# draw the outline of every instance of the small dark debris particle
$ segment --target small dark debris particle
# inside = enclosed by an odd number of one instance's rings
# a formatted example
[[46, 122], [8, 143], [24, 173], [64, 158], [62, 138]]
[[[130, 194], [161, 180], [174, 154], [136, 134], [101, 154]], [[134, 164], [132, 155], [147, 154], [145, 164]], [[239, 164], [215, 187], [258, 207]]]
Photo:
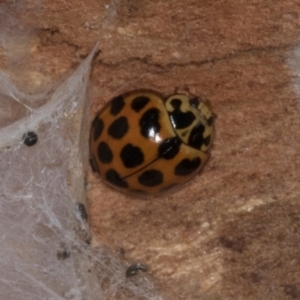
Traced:
[[79, 213], [82, 220], [87, 221], [88, 217], [88, 215], [84, 204], [80, 203], [77, 204], [77, 209]]
[[60, 260], [64, 260], [68, 258], [69, 256], [70, 258], [70, 252], [69, 252], [65, 250], [58, 250], [57, 253], [57, 258]]
[[134, 276], [140, 271], [147, 272], [148, 270], [147, 266], [140, 263], [136, 263], [131, 265], [130, 265], [126, 271], [126, 277], [130, 277]]
[[22, 138], [23, 143], [29, 147], [35, 145], [37, 143], [38, 139], [38, 137], [36, 133], [31, 131], [29, 131], [25, 133]]

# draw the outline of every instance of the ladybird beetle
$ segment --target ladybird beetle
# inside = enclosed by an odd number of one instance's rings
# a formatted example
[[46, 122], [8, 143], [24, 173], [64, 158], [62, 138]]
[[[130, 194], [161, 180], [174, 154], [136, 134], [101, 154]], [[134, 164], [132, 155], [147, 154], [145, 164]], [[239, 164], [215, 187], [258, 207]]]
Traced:
[[184, 94], [175, 94], [165, 98], [159, 92], [148, 90], [135, 90], [118, 96], [109, 101], [96, 116], [92, 124], [90, 135], [90, 159], [93, 170], [99, 173], [106, 182], [113, 187], [124, 192], [154, 194], [168, 190], [175, 186], [181, 185], [191, 179], [203, 166], [209, 158], [209, 151], [214, 135], [214, 130], [213, 126], [214, 116], [207, 104], [198, 97], [189, 97]]

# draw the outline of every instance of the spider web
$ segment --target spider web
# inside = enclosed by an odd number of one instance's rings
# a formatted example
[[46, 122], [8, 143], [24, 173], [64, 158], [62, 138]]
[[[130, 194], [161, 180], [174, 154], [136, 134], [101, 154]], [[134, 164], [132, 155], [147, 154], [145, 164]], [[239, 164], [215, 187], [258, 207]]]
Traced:
[[[84, 176], [88, 159], [87, 150], [89, 97], [87, 91], [92, 58], [97, 48], [97, 45], [89, 56], [84, 60], [74, 73], [61, 82], [56, 84], [43, 93], [35, 95], [26, 94], [19, 90], [7, 73], [0, 70], [0, 231], [1, 240], [0, 257], [0, 299], [26, 300], [45, 299], [162, 299], [156, 293], [152, 283], [145, 277], [130, 279], [125, 277], [126, 266], [122, 260], [110, 253], [108, 249], [100, 243], [95, 249], [89, 245], [90, 235], [88, 226], [80, 211], [78, 204], [85, 204]], [[34, 131], [38, 136], [38, 141], [34, 146], [28, 147], [22, 141], [22, 136], [29, 131]]]

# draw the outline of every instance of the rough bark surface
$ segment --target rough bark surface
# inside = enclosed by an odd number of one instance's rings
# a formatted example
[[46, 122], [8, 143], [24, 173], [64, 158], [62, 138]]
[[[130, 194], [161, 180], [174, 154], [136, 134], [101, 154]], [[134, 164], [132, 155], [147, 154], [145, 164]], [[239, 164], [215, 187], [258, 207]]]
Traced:
[[40, 1], [38, 10], [35, 1], [23, 1], [22, 10], [15, 12], [20, 20], [38, 36], [31, 46], [35, 55], [27, 59], [26, 67], [19, 65], [24, 73], [24, 84], [39, 76], [39, 89], [70, 71], [88, 54], [99, 39], [100, 51], [94, 60], [91, 81], [91, 96], [93, 100], [91, 119], [100, 108], [116, 94], [138, 88], [150, 88], [166, 94], [188, 87], [191, 92], [208, 98], [217, 116], [216, 133], [211, 159], [203, 171], [186, 187], [176, 193], [145, 199], [122, 194], [109, 188], [96, 175], [88, 174], [89, 224], [96, 236], [114, 251], [125, 250], [125, 257], [132, 262], [140, 261], [146, 263], [150, 269], [147, 275], [153, 280], [166, 299], [300, 299], [300, 265], [299, 250], [300, 228], [300, 139], [299, 96], [297, 92], [297, 62], [292, 59], [300, 41], [300, 7], [298, 1], [243, 0], [218, 1], [172, 0], [168, 1], [130, 0], [103, 1], [87, 0], [59, 1]]

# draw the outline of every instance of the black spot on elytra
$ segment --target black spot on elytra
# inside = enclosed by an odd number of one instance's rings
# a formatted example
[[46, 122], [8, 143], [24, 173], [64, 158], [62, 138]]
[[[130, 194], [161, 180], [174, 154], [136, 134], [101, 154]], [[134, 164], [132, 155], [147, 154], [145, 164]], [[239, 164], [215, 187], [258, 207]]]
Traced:
[[173, 99], [171, 102], [172, 107], [174, 108], [173, 112], [169, 112], [169, 115], [172, 123], [175, 129], [183, 129], [191, 125], [195, 119], [195, 115], [191, 112], [190, 111], [186, 112], [182, 112], [180, 109], [182, 102], [181, 100], [177, 99]]
[[93, 140], [96, 141], [100, 136], [101, 135], [104, 128], [104, 123], [101, 118], [96, 117], [93, 122], [92, 125], [92, 126], [94, 130], [93, 136]]
[[162, 183], [163, 181], [163, 173], [157, 170], [153, 169], [144, 172], [138, 177], [138, 181], [141, 185], [149, 187], [153, 187], [158, 185]]
[[178, 137], [173, 137], [165, 140], [160, 144], [158, 149], [159, 157], [161, 157], [168, 160], [174, 158], [178, 153], [182, 142], [181, 141]]
[[127, 133], [129, 128], [128, 123], [128, 121], [126, 117], [122, 116], [117, 119], [112, 123], [111, 124], [108, 129], [108, 134], [112, 137], [116, 139], [120, 139]]
[[161, 127], [159, 123], [159, 110], [156, 108], [151, 108], [146, 111], [142, 116], [139, 122], [141, 135], [142, 134], [145, 138], [154, 138], [155, 135], [160, 131]]
[[148, 103], [150, 100], [150, 98], [145, 96], [140, 96], [133, 99], [133, 100], [131, 104], [132, 109], [136, 112], [138, 112], [142, 110]]
[[200, 102], [199, 98], [196, 97], [194, 98], [189, 99], [189, 103], [192, 107], [197, 108], [198, 108]]
[[113, 169], [109, 169], [106, 173], [105, 176], [107, 181], [112, 184], [118, 187], [126, 188], [128, 187], [128, 183], [123, 179], [120, 176], [118, 172]]
[[126, 144], [121, 151], [120, 155], [123, 163], [126, 168], [132, 168], [136, 167], [144, 162], [144, 157], [143, 153], [140, 148], [131, 144]]
[[122, 110], [125, 104], [123, 96], [119, 95], [121, 96], [118, 96], [112, 99], [111, 103], [110, 112], [111, 114], [115, 116], [116, 115]]
[[102, 163], [107, 164], [111, 162], [113, 158], [113, 154], [109, 146], [106, 142], [101, 142], [98, 146], [97, 150], [98, 156], [99, 159]]
[[189, 175], [195, 171], [200, 167], [201, 163], [201, 159], [198, 157], [192, 160], [187, 159], [183, 159], [181, 162], [176, 165], [175, 170], [175, 174], [179, 176], [185, 176]]
[[205, 139], [203, 136], [204, 130], [205, 132], [205, 126], [202, 124], [200, 123], [194, 127], [191, 132], [189, 137], [188, 144], [192, 147], [198, 149], [204, 144], [205, 140]]

